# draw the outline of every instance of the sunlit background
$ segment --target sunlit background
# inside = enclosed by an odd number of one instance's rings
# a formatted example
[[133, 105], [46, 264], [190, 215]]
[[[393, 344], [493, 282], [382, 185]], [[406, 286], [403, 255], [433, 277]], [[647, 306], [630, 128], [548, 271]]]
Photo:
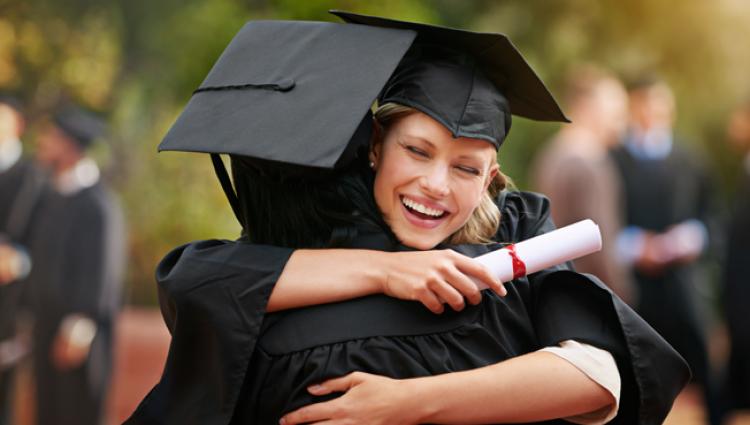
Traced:
[[[106, 115], [112, 127], [108, 143], [94, 149], [107, 181], [118, 195], [128, 221], [129, 257], [125, 296], [127, 305], [155, 306], [156, 296], [153, 272], [156, 264], [171, 247], [200, 238], [235, 238], [240, 231], [215, 178], [207, 155], [155, 152], [158, 143], [225, 46], [246, 21], [258, 19], [335, 20], [326, 10], [340, 9], [508, 35], [554, 93], [559, 94], [568, 69], [581, 62], [595, 63], [610, 69], [625, 80], [646, 72], [658, 73], [674, 88], [677, 99], [677, 130], [712, 167], [722, 195], [726, 198], [740, 160], [726, 146], [725, 126], [730, 109], [741, 99], [750, 96], [750, 3], [746, 0], [498, 0], [452, 1], [388, 0], [384, 1], [264, 0], [0, 0], [0, 89], [15, 92], [26, 104], [31, 127], [24, 138], [26, 151], [34, 151], [34, 120], [62, 98], [71, 98]], [[537, 150], [559, 126], [517, 119], [509, 139], [500, 152], [500, 163], [521, 188], [528, 188], [527, 168]], [[705, 295], [712, 300], [712, 288]]]

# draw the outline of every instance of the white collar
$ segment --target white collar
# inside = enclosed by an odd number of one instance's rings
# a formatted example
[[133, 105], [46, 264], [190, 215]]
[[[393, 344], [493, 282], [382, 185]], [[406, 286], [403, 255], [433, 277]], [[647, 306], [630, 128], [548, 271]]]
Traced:
[[93, 186], [99, 181], [100, 175], [99, 169], [95, 162], [90, 158], [84, 157], [75, 164], [76, 165], [64, 172], [55, 179], [55, 186], [59, 193], [66, 195], [72, 195], [86, 188]]
[[19, 139], [16, 138], [7, 140], [0, 144], [0, 173], [7, 171], [17, 163], [22, 154], [22, 145]]
[[626, 139], [625, 146], [634, 156], [640, 159], [660, 160], [665, 158], [671, 153], [673, 145], [673, 136], [670, 128], [663, 127], [655, 127], [648, 130], [644, 130], [633, 128]]

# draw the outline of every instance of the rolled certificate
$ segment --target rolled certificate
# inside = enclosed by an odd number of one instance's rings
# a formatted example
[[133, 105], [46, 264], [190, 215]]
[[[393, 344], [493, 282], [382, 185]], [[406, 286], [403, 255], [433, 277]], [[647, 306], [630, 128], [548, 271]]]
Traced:
[[[599, 251], [602, 245], [599, 227], [592, 220], [587, 219], [497, 250], [475, 258], [479, 262], [489, 268], [491, 272], [503, 282], [507, 282], [520, 277], [537, 272], [549, 267], [556, 265]], [[488, 286], [476, 281], [480, 289], [484, 289]]]

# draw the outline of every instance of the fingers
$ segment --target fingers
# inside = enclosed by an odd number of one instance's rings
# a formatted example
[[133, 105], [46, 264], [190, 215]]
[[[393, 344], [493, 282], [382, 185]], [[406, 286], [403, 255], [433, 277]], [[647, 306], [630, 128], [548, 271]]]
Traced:
[[332, 418], [335, 412], [335, 404], [336, 400], [332, 400], [327, 402], [313, 404], [303, 407], [285, 415], [280, 419], [279, 424], [282, 425], [292, 425], [299, 424], [314, 423], [326, 420]]
[[481, 303], [481, 292], [469, 276], [454, 266], [450, 270], [446, 270], [447, 278], [450, 284], [456, 291], [460, 292], [461, 300], [465, 297], [468, 302], [474, 305]]
[[[280, 420], [280, 424], [285, 425], [289, 425], [307, 423], [328, 423], [327, 419], [332, 419], [343, 412], [340, 403], [340, 399], [335, 399], [326, 402], [318, 403], [309, 405], [287, 414]], [[309, 386], [308, 390], [311, 394], [319, 396], [328, 394], [334, 392], [346, 392], [354, 386], [359, 384], [370, 375], [362, 372], [353, 372], [344, 376], [328, 380], [320, 384]]]
[[431, 289], [424, 288], [421, 294], [418, 295], [417, 298], [420, 302], [432, 312], [436, 314], [441, 314], [444, 310], [444, 299], [437, 296]]
[[[500, 296], [507, 296], [507, 290], [502, 282], [496, 277], [483, 265], [475, 260], [457, 253], [455, 253], [457, 256], [456, 265], [463, 274], [476, 278]], [[471, 282], [472, 286], [476, 287], [475, 283]]]
[[325, 395], [334, 392], [345, 392], [358, 383], [363, 379], [361, 372], [353, 372], [343, 376], [325, 381], [322, 383], [308, 387], [309, 392], [314, 395]]

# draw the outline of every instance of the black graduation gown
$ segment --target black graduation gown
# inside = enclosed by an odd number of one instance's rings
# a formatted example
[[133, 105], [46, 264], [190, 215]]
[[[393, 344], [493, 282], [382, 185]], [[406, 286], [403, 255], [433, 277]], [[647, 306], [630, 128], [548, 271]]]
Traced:
[[[665, 419], [673, 400], [690, 375], [682, 358], [604, 285], [595, 278], [557, 267], [511, 283], [508, 296], [502, 299], [485, 290], [482, 304], [435, 316], [418, 303], [376, 296], [264, 315], [267, 296], [291, 251], [228, 241], [204, 241], [185, 245], [170, 253], [157, 269], [157, 276], [164, 299], [163, 310], [174, 335], [163, 377], [126, 424], [277, 424], [280, 415], [301, 406], [327, 398], [312, 398], [304, 388], [309, 384], [358, 370], [400, 378], [429, 375], [480, 367], [572, 338], [606, 349], [615, 355], [623, 382], [620, 413], [615, 424], [656, 424]], [[547, 201], [536, 194], [509, 193], [503, 203], [503, 219], [497, 240], [517, 242], [552, 229]], [[372, 232], [357, 239], [354, 246], [377, 249], [392, 249], [389, 239]], [[455, 247], [473, 256], [500, 245]]]
[[750, 171], [744, 171], [737, 192], [733, 198], [734, 202], [731, 220], [727, 229], [727, 253], [723, 279], [723, 297], [731, 343], [728, 376], [732, 408], [750, 409], [750, 324], [747, 319], [747, 307], [750, 302], [750, 283], [747, 278], [750, 274]]
[[[96, 424], [100, 421], [111, 369], [114, 319], [119, 308], [122, 272], [124, 268], [124, 225], [119, 208], [100, 182], [69, 196], [62, 195], [50, 188], [42, 197], [40, 212], [35, 220], [29, 248], [34, 265], [28, 279], [31, 309], [34, 314], [33, 345], [33, 359], [38, 401], [37, 418], [38, 424]], [[51, 364], [50, 355], [54, 338], [64, 317], [74, 313], [82, 314], [96, 321], [97, 331], [87, 359], [82, 366], [62, 373]]]
[[[627, 225], [633, 225], [650, 231], [663, 232], [670, 226], [689, 219], [697, 219], [709, 227], [710, 208], [712, 204], [710, 181], [702, 166], [676, 144], [665, 159], [648, 160], [636, 159], [623, 145], [611, 152], [622, 178], [626, 210], [625, 219]], [[699, 278], [698, 263], [672, 266], [659, 276], [648, 276], [633, 270], [634, 280], [638, 286], [639, 300], [635, 310], [683, 355], [688, 362], [696, 379], [704, 385], [709, 384], [708, 360], [704, 333], [694, 290]]]
[[[34, 213], [43, 182], [41, 173], [35, 168], [31, 162], [21, 158], [7, 170], [0, 172], [0, 243], [9, 243], [25, 246], [28, 233], [30, 219]], [[22, 280], [17, 280], [6, 285], [0, 285], [0, 341], [12, 340], [15, 336], [19, 312], [24, 290], [26, 286]], [[0, 424], [5, 424], [10, 411], [10, 397], [12, 386], [13, 366], [9, 366], [4, 369], [0, 367]]]

